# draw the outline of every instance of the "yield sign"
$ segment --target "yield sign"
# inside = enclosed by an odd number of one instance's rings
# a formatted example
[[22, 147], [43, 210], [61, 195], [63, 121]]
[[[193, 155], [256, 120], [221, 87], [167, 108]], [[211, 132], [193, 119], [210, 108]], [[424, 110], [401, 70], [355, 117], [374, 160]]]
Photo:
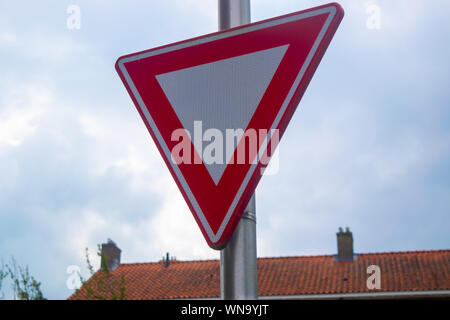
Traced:
[[288, 124], [344, 14], [342, 8], [334, 3], [275, 18], [120, 57], [115, 66], [120, 76], [208, 243], [212, 248], [219, 249], [226, 245], [261, 177], [263, 170]]

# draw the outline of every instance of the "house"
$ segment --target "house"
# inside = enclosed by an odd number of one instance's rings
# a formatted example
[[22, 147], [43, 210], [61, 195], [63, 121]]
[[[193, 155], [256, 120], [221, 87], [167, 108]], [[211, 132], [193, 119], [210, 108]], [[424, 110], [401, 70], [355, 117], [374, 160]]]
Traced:
[[[393, 299], [416, 298], [450, 298], [450, 250], [441, 250], [371, 253], [353, 253], [353, 235], [347, 228], [344, 232], [341, 228], [337, 234], [338, 250], [337, 255], [297, 256], [265, 258], [258, 258], [258, 299], [369, 299], [384, 298]], [[103, 254], [111, 263], [107, 264], [103, 261], [103, 267], [108, 268], [107, 272], [99, 270], [80, 290], [72, 295], [69, 299], [92, 299], [96, 290], [92, 278], [107, 274], [107, 283], [123, 284], [124, 299], [218, 299], [220, 295], [220, 266], [218, 260], [189, 261], [172, 260], [168, 257], [158, 262], [142, 263], [120, 263], [120, 250], [114, 242], [110, 241], [102, 246]]]

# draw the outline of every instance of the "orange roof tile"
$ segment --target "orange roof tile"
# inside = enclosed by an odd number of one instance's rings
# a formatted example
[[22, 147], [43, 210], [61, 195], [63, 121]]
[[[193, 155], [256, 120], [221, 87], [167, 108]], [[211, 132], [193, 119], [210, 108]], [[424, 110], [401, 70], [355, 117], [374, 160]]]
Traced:
[[[387, 292], [441, 290], [450, 290], [450, 250], [434, 250], [430, 251], [422, 251], [358, 254], [356, 261], [335, 262], [333, 255], [266, 258], [258, 258], [258, 296], [354, 293], [374, 292], [366, 287], [366, 283], [368, 276], [367, 267], [371, 265], [378, 265], [381, 270], [381, 289], [376, 291]], [[220, 273], [218, 260], [206, 260], [204, 261], [171, 261], [169, 267], [165, 267], [163, 262], [149, 263], [121, 264], [115, 271], [111, 272], [111, 278], [117, 281], [124, 275], [125, 293], [125, 299], [160, 299], [183, 298], [205, 298], [220, 297]], [[88, 298], [85, 287], [72, 296], [68, 299]]]

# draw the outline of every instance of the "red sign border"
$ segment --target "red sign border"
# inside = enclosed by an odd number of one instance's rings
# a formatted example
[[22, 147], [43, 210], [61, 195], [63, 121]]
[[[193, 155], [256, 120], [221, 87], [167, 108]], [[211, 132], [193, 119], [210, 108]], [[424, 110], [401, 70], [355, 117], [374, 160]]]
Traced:
[[121, 68], [127, 59], [139, 60], [134, 58], [159, 50], [168, 49], [175, 46], [196, 42], [203, 39], [213, 38], [219, 35], [235, 35], [237, 30], [243, 31], [247, 28], [258, 25], [263, 25], [276, 20], [284, 20], [289, 17], [298, 16], [303, 16], [308, 13], [321, 12], [317, 14], [323, 14], [329, 12], [328, 20], [330, 19], [328, 25], [324, 24], [325, 31], [312, 57], [306, 70], [302, 76], [277, 126], [280, 131], [280, 139], [284, 132], [319, 63], [344, 15], [344, 11], [340, 5], [336, 3], [332, 3], [317, 7], [262, 21], [225, 30], [155, 48], [123, 56], [118, 59], [116, 63], [116, 69], [119, 75], [149, 131], [169, 169], [193, 214], [208, 243], [208, 245], [215, 249], [220, 249], [224, 247], [231, 236], [234, 229], [238, 222], [243, 210], [248, 202], [261, 177], [260, 171], [261, 167], [261, 162], [258, 163], [243, 192], [232, 214], [236, 218], [227, 220], [233, 222], [227, 224], [222, 230], [222, 234], [214, 239], [206, 229], [204, 223], [198, 213], [188, 195], [185, 187], [179, 179], [178, 175], [174, 171], [173, 165], [170, 160], [165, 154], [164, 149], [147, 120], [145, 113], [141, 108], [139, 104], [138, 99], [130, 86], [130, 79], [128, 79]]

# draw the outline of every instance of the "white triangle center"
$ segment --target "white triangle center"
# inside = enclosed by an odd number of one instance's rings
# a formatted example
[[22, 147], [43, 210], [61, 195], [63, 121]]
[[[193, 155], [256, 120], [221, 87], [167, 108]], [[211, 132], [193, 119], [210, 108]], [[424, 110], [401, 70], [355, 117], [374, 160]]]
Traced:
[[[289, 45], [277, 47], [193, 67], [158, 75], [156, 77], [165, 94], [185, 129], [189, 131], [194, 142], [194, 121], [201, 121], [202, 130], [200, 143], [194, 143], [197, 152], [203, 157], [203, 152], [217, 137], [212, 138], [202, 135], [209, 129], [217, 129], [222, 133], [223, 141], [222, 145], [225, 149], [226, 129], [246, 129], [279, 65]], [[225, 159], [227, 153], [223, 150], [222, 160], [211, 163], [204, 161], [206, 168], [217, 186], [228, 163], [229, 159]]]

